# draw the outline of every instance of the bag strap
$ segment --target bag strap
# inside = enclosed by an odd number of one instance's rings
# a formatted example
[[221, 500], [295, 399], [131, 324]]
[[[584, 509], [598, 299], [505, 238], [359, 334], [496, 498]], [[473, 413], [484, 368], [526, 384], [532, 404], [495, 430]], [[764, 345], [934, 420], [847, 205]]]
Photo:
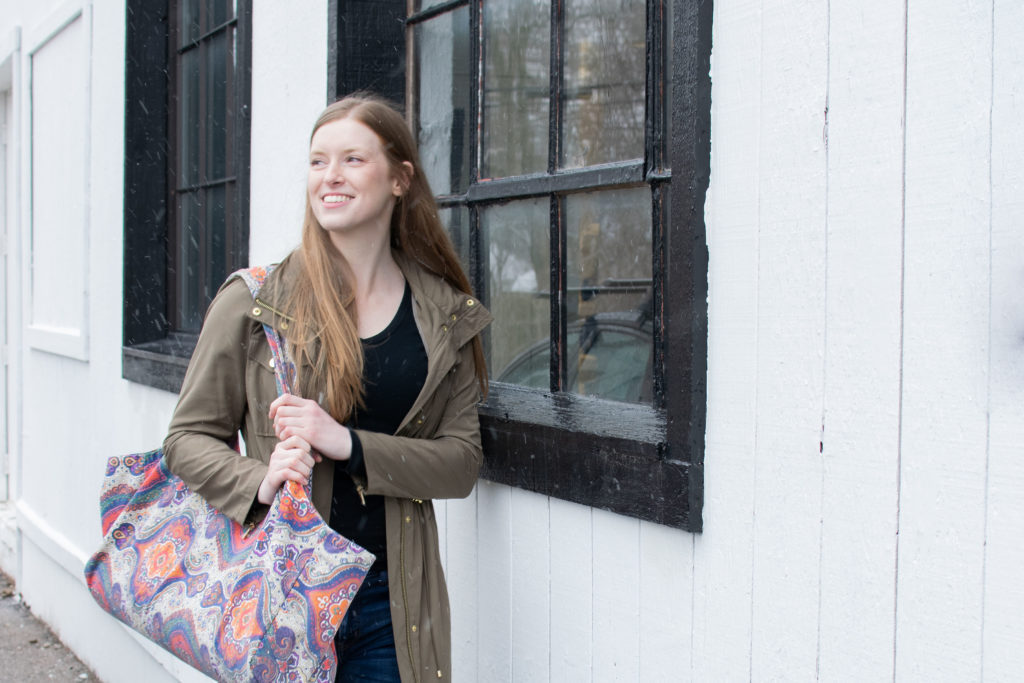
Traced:
[[[264, 331], [272, 353], [275, 376], [278, 393], [291, 393], [294, 385], [296, 372], [294, 363], [287, 352], [287, 345], [286, 341], [279, 331], [267, 324], [263, 324]], [[236, 271], [231, 277], [240, 277], [247, 285], [254, 300], [258, 300], [258, 294], [265, 280], [276, 267], [276, 263], [266, 266], [255, 266]]]

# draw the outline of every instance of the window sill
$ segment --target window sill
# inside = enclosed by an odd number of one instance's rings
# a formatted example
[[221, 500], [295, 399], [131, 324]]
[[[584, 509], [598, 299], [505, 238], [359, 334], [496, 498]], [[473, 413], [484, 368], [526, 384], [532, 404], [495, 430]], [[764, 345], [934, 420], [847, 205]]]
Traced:
[[197, 337], [193, 335], [181, 334], [173, 334], [163, 339], [122, 347], [122, 375], [124, 379], [167, 391], [177, 394], [180, 390], [188, 364], [195, 346]]
[[666, 442], [666, 415], [650, 406], [629, 404], [572, 395], [555, 395], [494, 382], [488, 400], [480, 406], [481, 429], [485, 457], [481, 476], [488, 480], [690, 531], [701, 531], [702, 466], [688, 461], [693, 455], [676, 453]]

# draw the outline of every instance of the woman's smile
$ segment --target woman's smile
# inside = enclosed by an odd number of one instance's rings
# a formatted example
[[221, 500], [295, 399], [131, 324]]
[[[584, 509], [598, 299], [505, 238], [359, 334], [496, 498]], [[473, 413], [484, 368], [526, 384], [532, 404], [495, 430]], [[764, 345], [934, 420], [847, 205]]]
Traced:
[[348, 234], [368, 231], [378, 235], [386, 235], [390, 227], [391, 216], [397, 196], [401, 195], [402, 187], [392, 170], [381, 140], [371, 129], [354, 119], [348, 118], [329, 122], [318, 129], [311, 142], [308, 187], [310, 205], [320, 226], [333, 234]]

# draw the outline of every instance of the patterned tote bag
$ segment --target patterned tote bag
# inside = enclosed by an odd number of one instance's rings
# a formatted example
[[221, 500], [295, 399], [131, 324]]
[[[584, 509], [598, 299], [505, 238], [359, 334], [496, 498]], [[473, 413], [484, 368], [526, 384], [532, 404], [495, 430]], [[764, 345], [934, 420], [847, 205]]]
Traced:
[[[280, 490], [262, 523], [245, 528], [217, 511], [168, 470], [159, 450], [109, 459], [100, 499], [103, 543], [86, 565], [85, 576], [92, 595], [104, 610], [197, 669], [220, 681], [333, 681], [337, 665], [333, 638], [375, 556], [331, 530], [313, 507], [308, 488], [289, 481]], [[283, 339], [270, 326], [263, 326], [274, 355], [279, 393], [288, 389], [294, 379], [294, 366], [285, 354]], [[255, 296], [269, 270], [258, 267], [238, 272]]]

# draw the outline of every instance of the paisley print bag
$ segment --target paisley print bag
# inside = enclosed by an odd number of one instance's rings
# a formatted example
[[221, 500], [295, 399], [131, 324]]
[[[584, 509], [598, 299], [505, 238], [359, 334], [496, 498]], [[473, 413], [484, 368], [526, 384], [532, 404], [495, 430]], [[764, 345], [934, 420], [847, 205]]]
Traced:
[[[313, 507], [308, 488], [288, 481], [280, 490], [262, 523], [245, 528], [214, 509], [167, 469], [159, 450], [109, 459], [100, 499], [103, 543], [86, 565], [85, 577], [91, 593], [103, 609], [197, 669], [220, 681], [334, 681], [337, 662], [332, 640], [375, 556], [330, 529]], [[285, 354], [283, 339], [270, 326], [264, 326], [274, 357], [279, 392], [287, 390], [294, 379], [294, 366]], [[262, 267], [238, 271], [255, 295], [268, 272]]]

